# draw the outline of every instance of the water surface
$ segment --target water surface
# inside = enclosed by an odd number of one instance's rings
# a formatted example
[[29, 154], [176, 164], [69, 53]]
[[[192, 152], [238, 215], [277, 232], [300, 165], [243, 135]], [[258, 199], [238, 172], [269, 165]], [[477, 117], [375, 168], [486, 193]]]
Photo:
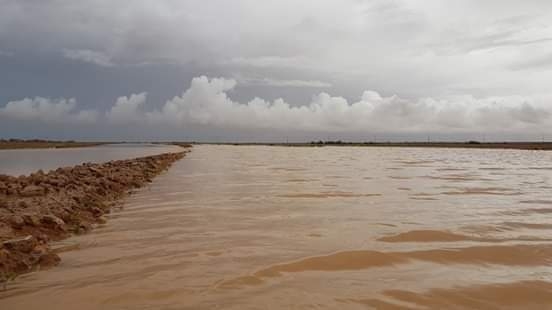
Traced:
[[0, 150], [0, 174], [19, 175], [25, 175], [31, 173], [40, 169], [46, 171], [61, 167], [72, 166], [88, 162], [96, 163], [154, 155], [169, 152], [175, 152], [183, 150], [180, 147], [167, 145], [149, 144], [108, 144], [99, 146], [72, 148], [28, 149]]
[[301, 148], [254, 146], [206, 146], [195, 146], [193, 151], [148, 186], [127, 199], [122, 209], [113, 211], [107, 224], [86, 235], [74, 237], [56, 245], [63, 250], [61, 265], [48, 271], [23, 275], [0, 296], [0, 309], [368, 309], [544, 309], [552, 307], [552, 153], [540, 151], [345, 147]]

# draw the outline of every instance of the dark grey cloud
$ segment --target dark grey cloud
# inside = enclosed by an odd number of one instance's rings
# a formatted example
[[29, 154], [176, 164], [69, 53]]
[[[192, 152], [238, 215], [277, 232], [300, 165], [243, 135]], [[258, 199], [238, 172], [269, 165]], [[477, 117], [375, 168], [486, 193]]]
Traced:
[[[466, 124], [512, 124], [513, 132], [502, 131], [504, 135], [517, 136], [549, 126], [548, 107], [551, 93], [548, 81], [552, 79], [552, 28], [550, 24], [552, 4], [548, 1], [457, 1], [383, 0], [307, 1], [299, 3], [287, 0], [277, 2], [200, 0], [125, 1], [0, 0], [0, 109], [4, 110], [0, 130], [3, 135], [37, 133], [36, 128], [60, 135], [59, 128], [72, 127], [76, 135], [106, 137], [144, 135], [179, 136], [183, 130], [199, 137], [216, 137], [218, 131], [230, 136], [245, 137], [251, 132], [262, 137], [268, 137], [260, 130], [251, 130], [271, 123], [271, 131], [285, 131], [289, 126], [284, 116], [242, 117], [251, 102], [263, 102], [271, 108], [280, 97], [289, 107], [287, 113], [297, 107], [308, 108], [327, 93], [342, 108], [350, 112], [366, 90], [376, 91], [383, 98], [404, 98], [378, 108], [358, 120], [346, 115], [329, 119], [307, 113], [294, 122], [296, 135], [307, 136], [309, 131], [357, 135], [362, 131], [393, 132], [398, 126], [385, 128], [384, 124], [422, 122], [428, 126], [404, 126], [395, 135], [405, 136], [444, 130], [451, 135], [467, 134]], [[152, 122], [147, 129], [135, 130], [136, 123], [157, 110], [160, 114], [166, 105], [190, 89], [192, 79], [199, 76], [222, 77], [236, 81], [238, 85], [222, 91], [229, 101], [219, 107], [208, 101], [201, 112], [211, 120], [202, 122], [190, 117], [181, 118], [176, 126], [161, 126]], [[28, 115], [59, 115], [65, 121], [57, 122]], [[35, 112], [47, 108], [60, 114]], [[87, 120], [89, 124], [75, 125], [75, 120]], [[453, 118], [456, 112], [465, 115], [466, 119]], [[497, 106], [489, 104], [490, 98], [497, 98]], [[276, 110], [268, 109], [258, 112], [273, 114]], [[296, 119], [296, 111], [285, 115]], [[388, 121], [377, 125], [375, 118]], [[189, 106], [178, 106], [186, 112]]]

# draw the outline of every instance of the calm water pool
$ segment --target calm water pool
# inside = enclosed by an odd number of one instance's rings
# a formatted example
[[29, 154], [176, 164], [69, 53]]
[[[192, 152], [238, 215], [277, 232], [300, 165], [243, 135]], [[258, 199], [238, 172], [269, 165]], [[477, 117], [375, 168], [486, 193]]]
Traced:
[[100, 146], [77, 148], [45, 149], [28, 149], [0, 150], [0, 174], [19, 175], [31, 173], [40, 169], [46, 171], [66, 166], [72, 166], [86, 162], [104, 162], [114, 160], [127, 159], [170, 152], [175, 152], [183, 149], [176, 146], [148, 144], [109, 144]]

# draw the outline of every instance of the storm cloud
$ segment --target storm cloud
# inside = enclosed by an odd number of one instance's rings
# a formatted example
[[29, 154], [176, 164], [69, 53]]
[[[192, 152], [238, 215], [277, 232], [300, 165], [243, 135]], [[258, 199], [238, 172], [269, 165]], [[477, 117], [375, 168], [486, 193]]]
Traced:
[[492, 131], [501, 133], [500, 139], [513, 139], [517, 134], [544, 132], [550, 128], [552, 67], [549, 60], [552, 53], [552, 4], [548, 1], [469, 1], [454, 2], [409, 0], [279, 1], [271, 3], [247, 0], [231, 1], [164, 1], [66, 1], [54, 0], [32, 1], [0, 0], [0, 132], [10, 132], [7, 127], [28, 122], [40, 122], [46, 132], [51, 124], [64, 124], [72, 129], [81, 126], [109, 128], [114, 132], [133, 131], [135, 126], [147, 126], [152, 137], [160, 137], [168, 133], [192, 132], [197, 140], [210, 135], [263, 137], [262, 131], [280, 130], [336, 133], [345, 139], [353, 132], [400, 132], [405, 139], [416, 133], [462, 133]]

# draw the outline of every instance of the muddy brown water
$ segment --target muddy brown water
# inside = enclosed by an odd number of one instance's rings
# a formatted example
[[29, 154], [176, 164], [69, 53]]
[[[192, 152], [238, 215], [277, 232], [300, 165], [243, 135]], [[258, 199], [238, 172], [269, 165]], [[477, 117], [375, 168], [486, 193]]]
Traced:
[[0, 309], [372, 309], [552, 309], [552, 152], [539, 151], [337, 147], [303, 148], [256, 146], [203, 146], [194, 146], [193, 151], [150, 185], [126, 199], [123, 208], [110, 214], [108, 223], [85, 235], [73, 237], [54, 245], [61, 251], [62, 263], [57, 268], [21, 276], [0, 294]]

